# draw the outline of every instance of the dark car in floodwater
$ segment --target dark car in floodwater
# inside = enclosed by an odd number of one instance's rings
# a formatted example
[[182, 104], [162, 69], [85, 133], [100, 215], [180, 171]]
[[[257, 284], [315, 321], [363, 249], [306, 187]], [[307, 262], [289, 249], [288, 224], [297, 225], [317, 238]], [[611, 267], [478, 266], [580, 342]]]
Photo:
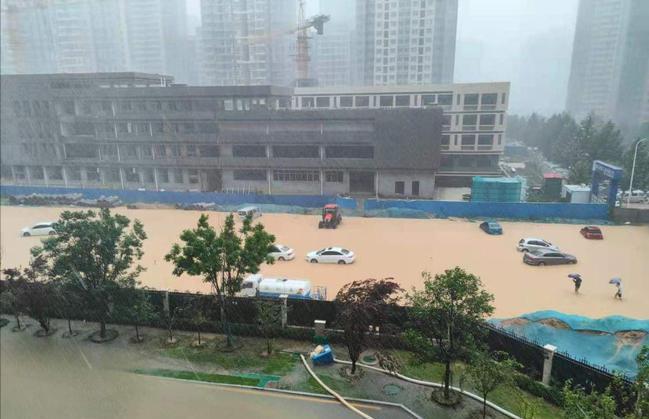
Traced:
[[535, 251], [524, 252], [523, 261], [527, 264], [537, 266], [567, 264], [577, 264], [577, 259], [575, 256], [565, 253], [549, 250], [548, 251], [534, 250]]

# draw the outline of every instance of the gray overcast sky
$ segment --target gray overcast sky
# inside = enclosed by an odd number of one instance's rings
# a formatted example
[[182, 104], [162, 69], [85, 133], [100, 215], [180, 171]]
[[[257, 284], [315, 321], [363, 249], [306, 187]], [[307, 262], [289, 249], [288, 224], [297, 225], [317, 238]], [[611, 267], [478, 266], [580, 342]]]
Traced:
[[[539, 112], [545, 114], [562, 111], [564, 107], [570, 64], [578, 0], [459, 0], [455, 76], [455, 82], [490, 81], [511, 81], [510, 113], [524, 113]], [[187, 10], [190, 15], [200, 16], [200, 0], [187, 0]], [[307, 0], [307, 16], [318, 12], [318, 0]]]

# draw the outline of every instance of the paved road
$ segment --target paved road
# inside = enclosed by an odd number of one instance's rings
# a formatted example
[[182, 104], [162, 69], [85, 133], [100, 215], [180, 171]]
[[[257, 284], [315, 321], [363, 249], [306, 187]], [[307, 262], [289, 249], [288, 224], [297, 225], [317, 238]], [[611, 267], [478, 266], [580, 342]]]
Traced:
[[[111, 364], [124, 361], [124, 354], [117, 350], [106, 350], [106, 345], [97, 345], [87, 342], [62, 339], [60, 333], [48, 338], [32, 337], [35, 327], [23, 333], [12, 333], [10, 326], [0, 328], [0, 415], [3, 419], [24, 418], [178, 418], [197, 417], [224, 418], [359, 418], [355, 414], [331, 400], [217, 386], [134, 374], [109, 368]], [[362, 407], [364, 411], [376, 418], [405, 417], [402, 412], [368, 405]]]

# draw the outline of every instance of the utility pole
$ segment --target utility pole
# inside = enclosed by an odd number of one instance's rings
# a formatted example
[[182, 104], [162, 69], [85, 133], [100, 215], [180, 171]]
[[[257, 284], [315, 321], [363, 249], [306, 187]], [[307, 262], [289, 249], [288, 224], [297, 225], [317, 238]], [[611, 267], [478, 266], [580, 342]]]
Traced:
[[635, 168], [638, 149], [639, 145], [643, 142], [649, 140], [649, 138], [642, 138], [636, 143], [635, 148], [632, 166], [632, 168], [629, 187], [627, 199], [627, 207], [629, 206], [633, 189], [632, 188], [634, 177]]

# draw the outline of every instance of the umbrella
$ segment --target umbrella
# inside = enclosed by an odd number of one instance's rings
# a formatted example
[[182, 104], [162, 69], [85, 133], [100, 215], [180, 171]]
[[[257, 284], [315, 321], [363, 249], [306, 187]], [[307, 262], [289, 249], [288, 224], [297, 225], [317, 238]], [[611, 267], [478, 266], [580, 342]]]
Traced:
[[617, 285], [621, 284], [622, 281], [621, 278], [617, 277], [613, 278], [609, 281], [609, 284], [613, 284]]
[[581, 275], [577, 273], [572, 273], [568, 275], [568, 277], [575, 280], [577, 279], [581, 279]]

